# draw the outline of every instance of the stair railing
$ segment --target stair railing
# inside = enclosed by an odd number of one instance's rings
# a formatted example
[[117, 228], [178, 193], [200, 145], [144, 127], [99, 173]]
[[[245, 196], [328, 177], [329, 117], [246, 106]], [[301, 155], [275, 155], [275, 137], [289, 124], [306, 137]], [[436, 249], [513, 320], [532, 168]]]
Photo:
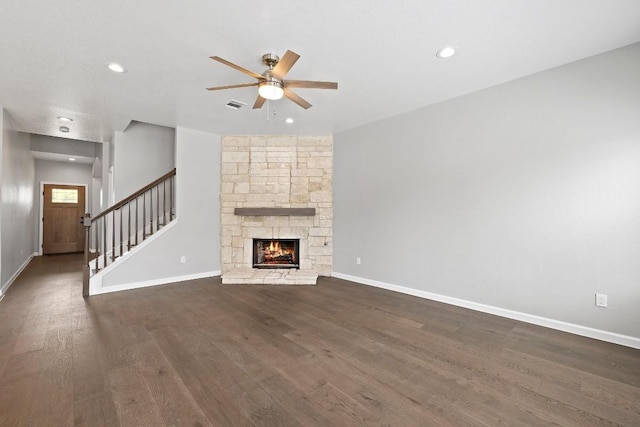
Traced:
[[176, 168], [125, 198], [94, 217], [87, 213], [82, 219], [85, 230], [85, 244], [83, 270], [83, 296], [89, 296], [89, 280], [92, 275], [105, 268], [117, 259], [158, 231], [175, 217], [175, 199], [174, 192]]

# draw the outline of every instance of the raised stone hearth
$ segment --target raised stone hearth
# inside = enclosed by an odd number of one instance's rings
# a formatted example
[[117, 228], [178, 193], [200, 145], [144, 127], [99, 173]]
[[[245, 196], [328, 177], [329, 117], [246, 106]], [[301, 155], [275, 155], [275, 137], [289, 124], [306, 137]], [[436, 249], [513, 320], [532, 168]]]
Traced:
[[316, 285], [318, 274], [312, 270], [280, 269], [263, 270], [247, 268], [245, 269], [236, 269], [224, 274], [223, 277], [224, 284], [263, 284], [286, 285]]
[[[332, 176], [333, 148], [332, 135], [315, 136], [234, 136], [222, 138], [221, 190], [221, 252], [222, 282], [226, 284], [315, 284], [318, 276], [330, 276], [332, 269]], [[261, 270], [252, 268], [253, 239], [299, 239], [299, 268]]]

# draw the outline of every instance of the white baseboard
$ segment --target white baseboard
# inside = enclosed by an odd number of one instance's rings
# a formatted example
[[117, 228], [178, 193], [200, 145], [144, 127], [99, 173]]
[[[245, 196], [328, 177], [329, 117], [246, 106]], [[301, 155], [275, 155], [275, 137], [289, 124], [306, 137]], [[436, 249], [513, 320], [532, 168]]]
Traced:
[[25, 261], [18, 269], [0, 289], [0, 300], [2, 299], [9, 288], [17, 278], [28, 265], [35, 256], [38, 256], [38, 252], [35, 252], [29, 256]]
[[578, 335], [596, 339], [633, 348], [640, 349], [640, 338], [620, 334], [569, 323], [520, 312], [510, 310], [428, 292], [387, 283], [336, 272], [332, 272], [332, 276], [341, 279], [389, 290], [465, 308], [537, 325]]
[[90, 296], [97, 295], [121, 291], [161, 285], [185, 281], [205, 278], [219, 276], [222, 271], [208, 271], [210, 272], [205, 272], [187, 275], [170, 277], [150, 280], [148, 281], [130, 283], [104, 287], [102, 287], [102, 280], [96, 281], [91, 283]]

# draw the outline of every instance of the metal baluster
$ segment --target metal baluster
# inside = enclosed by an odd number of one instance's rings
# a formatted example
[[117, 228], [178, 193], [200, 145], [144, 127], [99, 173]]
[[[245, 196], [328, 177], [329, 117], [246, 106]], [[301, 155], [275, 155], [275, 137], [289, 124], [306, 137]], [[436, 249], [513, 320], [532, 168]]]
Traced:
[[156, 185], [156, 208], [157, 206], [156, 212], [157, 216], [156, 225], [156, 231], [160, 230], [159, 229], [160, 223], [160, 210], [159, 185]]
[[91, 225], [95, 227], [95, 243], [96, 251], [95, 264], [96, 268], [95, 271], [97, 272], [100, 270], [98, 265], [100, 256], [100, 247], [98, 234], [99, 232], [98, 222], [97, 222]]
[[143, 193], [143, 216], [142, 220], [143, 230], [143, 242], [146, 238], [146, 193], [147, 192]]
[[164, 225], [167, 225], [167, 221], [166, 210], [167, 210], [166, 205], [166, 181], [167, 180], [163, 181], [163, 217]]
[[103, 218], [102, 223], [103, 227], [103, 267], [104, 269], [107, 265], [107, 217], [106, 214]]
[[131, 249], [131, 203], [127, 203], [128, 217], [127, 235], [128, 239], [127, 246], [127, 250], [130, 251]]
[[173, 184], [174, 178], [172, 177], [169, 178], [170, 188], [170, 220], [172, 220], [174, 216], [173, 201]]
[[111, 245], [111, 261], [115, 260], [115, 242], [116, 244], [115, 235], [115, 230], [116, 226], [115, 221], [115, 211], [116, 210], [112, 211], [112, 236]]
[[90, 265], [89, 256], [90, 246], [91, 230], [90, 232], [91, 223], [89, 219], [90, 216], [87, 212], [82, 218], [82, 224], [85, 229], [84, 255], [83, 262], [83, 289], [82, 293], [83, 297], [89, 296], [89, 282], [91, 273], [90, 272]]
[[153, 235], [154, 231], [153, 230], [153, 218], [154, 220], [153, 211], [153, 193], [152, 189], [149, 189], [149, 195], [150, 201], [149, 206], [150, 216], [149, 214], [150, 220], [150, 235]]
[[138, 220], [139, 214], [138, 207], [138, 203], [139, 197], [136, 197], [135, 202], [135, 243], [136, 247], [138, 244], [138, 237], [139, 229], [138, 224], [139, 224]]
[[121, 208], [119, 209], [120, 213], [119, 230], [119, 245], [120, 249], [119, 254], [118, 256], [122, 256], [123, 252], [123, 209]]

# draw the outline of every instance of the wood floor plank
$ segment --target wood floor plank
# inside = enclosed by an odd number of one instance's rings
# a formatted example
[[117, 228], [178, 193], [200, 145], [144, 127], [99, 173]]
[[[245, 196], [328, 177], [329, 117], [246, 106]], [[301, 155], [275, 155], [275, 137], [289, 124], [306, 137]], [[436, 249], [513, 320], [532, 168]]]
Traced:
[[45, 357], [43, 349], [34, 351], [26, 352], [13, 355], [8, 358], [5, 366], [6, 368], [3, 374], [0, 378], [0, 384], [5, 385], [10, 385], [26, 378], [36, 378], [41, 372], [41, 367], [44, 357]]
[[44, 347], [44, 341], [49, 325], [48, 321], [49, 317], [48, 313], [31, 313], [29, 319], [22, 326], [21, 331], [12, 353], [17, 354], [40, 350]]
[[[180, 337], [170, 328], [157, 329], [152, 332], [156, 342], [169, 362], [209, 420], [225, 425], [242, 425], [248, 417], [247, 413], [243, 411], [241, 406], [232, 400], [230, 392], [216, 373], [220, 368], [217, 363], [209, 360], [203, 360], [201, 355], [196, 355], [195, 351], [200, 347], [200, 338], [185, 336]], [[236, 380], [240, 387], [253, 387], [253, 384], [246, 383], [247, 379], [243, 377], [237, 377]], [[225, 361], [220, 365], [223, 367], [230, 362]]]
[[35, 386], [37, 383], [37, 379], [29, 378], [24, 378], [9, 385], [0, 386], [0, 415], [0, 426], [24, 426], [28, 425], [31, 405], [34, 398], [37, 398]]
[[164, 426], [166, 425], [162, 419], [159, 409], [156, 405], [150, 390], [147, 386], [142, 375], [134, 364], [119, 367], [109, 371], [109, 382], [111, 386], [111, 390], [118, 417], [119, 423], [122, 425], [132, 426], [136, 425], [143, 426]]
[[[212, 341], [211, 334], [195, 329], [181, 331], [180, 335], [185, 346], [193, 348], [192, 355], [193, 359], [192, 363], [173, 363], [174, 369], [181, 371], [186, 366], [197, 367], [190, 378], [198, 376], [198, 381], [202, 381], [203, 373], [207, 372], [208, 385], [215, 387], [208, 394], [209, 401], [213, 398], [217, 400], [217, 406], [226, 413], [228, 418], [237, 422], [243, 419], [256, 425], [269, 425], [268, 421], [278, 414], [282, 425], [300, 425], [294, 417], [288, 416], [286, 410], [274, 399], [263, 390], [242, 368], [244, 358], [238, 353], [231, 353], [223, 351], [219, 348], [225, 345], [225, 340]], [[232, 416], [230, 408], [240, 412]], [[208, 368], [215, 366], [215, 370]]]
[[47, 420], [48, 425], [65, 426], [73, 426], [73, 390], [72, 367], [72, 330], [54, 327], [48, 331], [45, 340], [43, 352], [44, 356], [41, 366], [41, 373], [35, 381], [35, 389], [38, 395], [32, 401], [29, 418], [32, 424], [36, 425], [42, 420]]
[[[260, 382], [262, 388], [284, 405], [286, 405], [289, 410], [301, 424], [306, 426], [313, 425], [321, 426], [340, 425], [367, 425], [367, 420], [374, 421], [374, 416], [355, 401], [326, 382], [307, 388], [306, 375], [294, 366], [295, 375], [286, 377], [280, 374], [272, 375]], [[306, 378], [302, 379], [303, 374]], [[291, 377], [295, 377], [292, 381]]]
[[100, 341], [97, 336], [92, 322], [89, 315], [84, 311], [78, 311], [74, 318], [72, 335], [73, 345], [73, 381], [74, 401], [85, 400], [102, 395], [109, 388], [105, 383], [106, 376], [102, 360], [102, 354], [100, 350]]
[[[526, 384], [539, 381], [538, 392], [555, 400], [572, 406], [585, 413], [590, 413], [602, 419], [621, 425], [633, 425], [640, 413], [640, 389], [579, 370], [569, 366], [542, 359], [523, 353], [505, 349], [501, 357], [508, 365], [511, 371], [512, 380], [517, 383]], [[566, 374], [572, 373], [570, 381], [559, 376], [559, 372]]]
[[81, 297], [81, 255], [36, 257], [15, 282], [0, 304], [0, 425], [151, 426], [212, 426], [445, 425], [486, 426], [505, 425], [640, 426], [640, 351], [419, 298], [331, 278], [319, 278], [317, 286], [222, 285], [218, 277], [85, 298]]
[[156, 345], [152, 342], [146, 342], [134, 347], [134, 355], [137, 371], [141, 373], [166, 425], [171, 426], [203, 426], [211, 425], [195, 400], [184, 385], [177, 374]]
[[73, 404], [74, 426], [79, 427], [107, 427], [120, 425], [111, 393], [109, 392], [83, 399], [76, 399]]
[[[574, 337], [569, 334], [563, 334], [556, 331], [549, 331], [542, 328], [521, 328], [511, 338], [510, 343], [505, 345], [511, 348], [517, 348], [527, 353], [575, 367], [581, 370], [606, 377], [615, 379], [620, 382], [635, 386], [640, 386], [639, 376], [640, 372], [640, 364], [634, 362], [633, 358], [622, 356], [616, 358], [614, 350], [611, 355], [599, 349], [604, 348], [611, 349], [615, 345], [606, 343], [595, 345], [594, 340], [589, 340], [583, 337]], [[568, 346], [567, 341], [574, 342], [574, 346]], [[584, 347], [585, 342], [590, 342], [590, 346]], [[590, 357], [584, 357], [587, 350]]]

